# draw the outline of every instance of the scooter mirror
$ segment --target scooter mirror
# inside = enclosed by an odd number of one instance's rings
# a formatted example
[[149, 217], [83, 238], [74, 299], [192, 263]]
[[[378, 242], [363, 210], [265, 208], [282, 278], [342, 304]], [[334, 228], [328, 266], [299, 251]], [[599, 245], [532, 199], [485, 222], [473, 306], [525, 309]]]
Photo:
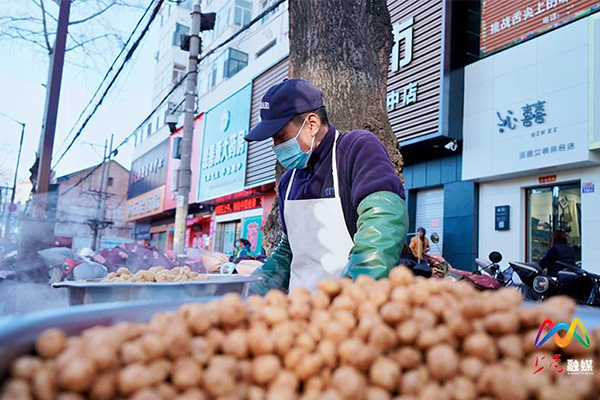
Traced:
[[488, 257], [490, 261], [494, 263], [498, 263], [502, 261], [502, 254], [496, 251], [492, 251], [489, 255]]
[[438, 234], [437, 232], [433, 232], [430, 236], [431, 241], [435, 244], [438, 244], [440, 239]]

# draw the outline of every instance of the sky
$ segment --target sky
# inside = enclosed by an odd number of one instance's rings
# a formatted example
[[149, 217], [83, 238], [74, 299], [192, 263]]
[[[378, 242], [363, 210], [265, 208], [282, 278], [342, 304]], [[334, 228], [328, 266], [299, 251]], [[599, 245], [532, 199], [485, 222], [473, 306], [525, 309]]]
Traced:
[[[155, 21], [154, 28], [148, 33], [107, 97], [74, 146], [56, 168], [56, 176], [61, 176], [99, 163], [102, 159], [102, 148], [86, 144], [91, 143], [103, 146], [105, 139], [109, 139], [111, 134], [115, 134], [115, 142], [119, 143], [139, 125], [151, 110], [151, 100], [154, 81], [154, 54], [158, 47]], [[18, 179], [29, 179], [29, 169], [33, 164], [39, 143], [45, 100], [45, 85], [47, 78], [49, 59], [42, 49], [33, 44], [0, 36], [0, 112], [26, 124], [22, 156], [18, 172]], [[84, 68], [74, 65], [85, 63], [81, 52], [67, 52], [64, 67], [54, 149], [54, 161], [58, 155], [58, 149], [99, 84], [110, 64], [121, 48], [113, 46], [103, 51], [104, 59], [97, 57], [93, 60], [99, 67]], [[11, 185], [15, 169], [21, 129], [20, 125], [0, 115], [0, 185]], [[120, 9], [107, 16], [113, 29], [127, 38], [150, 0], [137, 0], [143, 8]], [[133, 151], [133, 143], [129, 143], [118, 153], [117, 160], [129, 170]], [[8, 12], [17, 15], [28, 0], [0, 0], [2, 7], [13, 7]], [[53, 1], [46, 1], [46, 7], [57, 13], [58, 7]]]

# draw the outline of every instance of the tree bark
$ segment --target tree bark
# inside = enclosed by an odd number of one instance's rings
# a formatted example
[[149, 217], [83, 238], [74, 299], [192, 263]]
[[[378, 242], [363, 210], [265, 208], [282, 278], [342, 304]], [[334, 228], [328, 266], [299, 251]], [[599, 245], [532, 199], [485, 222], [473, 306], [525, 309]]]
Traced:
[[[325, 104], [330, 122], [342, 132], [357, 129], [363, 129], [373, 132], [383, 143], [398, 174], [402, 180], [403, 160], [398, 143], [389, 122], [386, 106], [387, 78], [389, 65], [389, 57], [392, 44], [392, 27], [386, 0], [289, 0], [290, 77], [307, 79], [323, 90]], [[280, 238], [280, 226], [276, 201], [264, 229], [264, 245], [268, 255], [277, 243], [273, 240]], [[277, 182], [281, 173], [278, 169]]]

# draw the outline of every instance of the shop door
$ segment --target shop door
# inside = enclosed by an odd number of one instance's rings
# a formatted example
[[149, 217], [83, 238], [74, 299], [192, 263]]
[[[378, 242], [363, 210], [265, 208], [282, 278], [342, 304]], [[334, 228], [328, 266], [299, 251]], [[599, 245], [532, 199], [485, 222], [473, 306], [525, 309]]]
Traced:
[[234, 221], [222, 223], [217, 224], [217, 227], [215, 243], [215, 251], [223, 253], [227, 255], [233, 255], [234, 251], [234, 245], [237, 239], [241, 238], [241, 220]]
[[417, 192], [416, 219], [415, 230], [422, 226], [427, 232], [428, 239], [433, 232], [437, 232], [440, 238], [440, 241], [438, 246], [430, 242], [430, 249], [429, 254], [441, 254], [443, 247], [444, 192], [443, 188], [438, 188], [434, 189], [424, 190]]
[[571, 184], [557, 185], [527, 190], [528, 210], [527, 233], [527, 261], [539, 262], [550, 247], [551, 236], [554, 231], [560, 229], [566, 232], [569, 245], [575, 249], [576, 261], [581, 261], [581, 192], [579, 183]]

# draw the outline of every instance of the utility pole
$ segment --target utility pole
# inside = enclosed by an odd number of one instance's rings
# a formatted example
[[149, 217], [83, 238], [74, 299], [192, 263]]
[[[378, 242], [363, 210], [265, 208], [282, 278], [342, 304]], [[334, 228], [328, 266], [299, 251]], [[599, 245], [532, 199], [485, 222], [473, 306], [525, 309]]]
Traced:
[[66, 40], [68, 28], [71, 0], [60, 0], [60, 6], [57, 29], [55, 44], [53, 50], [51, 65], [49, 70], [44, 119], [40, 141], [39, 154], [39, 162], [36, 183], [36, 194], [34, 215], [39, 218], [45, 218], [46, 214], [47, 200], [50, 182], [51, 170], [51, 163], [58, 110], [66, 44]]
[[25, 129], [26, 124], [17, 120], [6, 114], [0, 111], [0, 114], [18, 124], [21, 125], [21, 131], [19, 147], [18, 151], [14, 177], [13, 181], [12, 192], [8, 211], [7, 211], [4, 229], [4, 237], [10, 233], [11, 225], [11, 214], [13, 210], [15, 197], [16, 193], [16, 185], [17, 181], [21, 155], [24, 137]]
[[[105, 221], [106, 205], [106, 200], [108, 196], [108, 185], [110, 174], [110, 170], [112, 158], [114, 134], [111, 134], [110, 145], [109, 144], [108, 156], [104, 156], [105, 163], [103, 166], [101, 184], [101, 191], [97, 218], [99, 222], [99, 227], [97, 231], [97, 240], [95, 243], [95, 250], [99, 251], [102, 239], [102, 230], [110, 225]], [[105, 148], [105, 154], [106, 152], [106, 146]]]
[[186, 224], [189, 202], [189, 196], [191, 181], [191, 148], [193, 133], [193, 124], [195, 109], [197, 85], [197, 74], [198, 58], [200, 50], [201, 9], [199, 4], [194, 4], [192, 11], [192, 25], [189, 46], [188, 76], [186, 83], [186, 87], [184, 111], [184, 116], [183, 135], [181, 143], [181, 156], [179, 177], [177, 195], [177, 203], [174, 227], [174, 240], [173, 249], [176, 254], [181, 254], [184, 250]]
[[14, 177], [13, 182], [11, 198], [9, 206], [10, 207], [7, 214], [6, 218], [5, 231], [5, 236], [10, 233], [11, 227], [13, 207], [15, 207], [14, 203], [15, 199], [19, 165], [21, 156], [24, 137], [25, 127], [25, 123], [21, 123], [19, 122], [22, 126], [16, 164]]

